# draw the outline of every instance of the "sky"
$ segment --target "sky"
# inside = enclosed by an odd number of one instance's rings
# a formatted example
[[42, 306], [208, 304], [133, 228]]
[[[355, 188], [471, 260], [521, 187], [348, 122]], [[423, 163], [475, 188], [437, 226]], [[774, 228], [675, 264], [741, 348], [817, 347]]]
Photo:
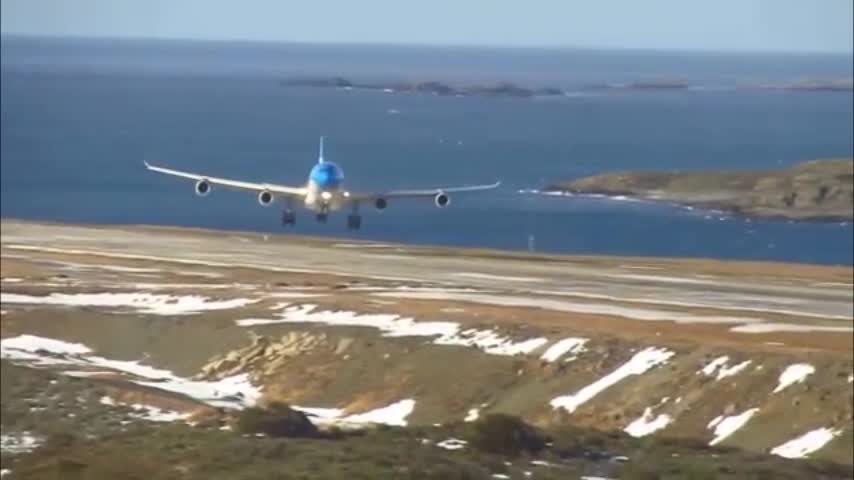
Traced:
[[439, 0], [422, 1], [386, 0], [241, 0], [1, 0], [0, 5], [0, 31], [5, 34], [104, 37], [124, 37], [339, 43], [379, 43], [444, 45], [539, 46], [660, 49], [673, 50], [821, 52], [852, 53], [853, 0]]

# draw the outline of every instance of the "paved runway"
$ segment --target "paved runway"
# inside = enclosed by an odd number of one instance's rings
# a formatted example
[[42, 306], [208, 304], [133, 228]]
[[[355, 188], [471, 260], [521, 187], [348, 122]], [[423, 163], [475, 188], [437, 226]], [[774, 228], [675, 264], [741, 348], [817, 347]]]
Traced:
[[791, 267], [793, 271], [808, 269], [809, 275], [794, 277], [787, 266], [734, 267], [730, 273], [716, 262], [714, 268], [705, 268], [701, 262], [662, 262], [655, 259], [595, 259], [554, 256], [533, 258], [519, 254], [378, 244], [369, 244], [244, 233], [137, 227], [97, 227], [39, 224], [4, 220], [2, 224], [2, 245], [4, 254], [29, 250], [101, 254], [118, 258], [206, 264], [222, 267], [237, 266], [276, 271], [295, 271], [329, 273], [381, 279], [471, 287], [509, 293], [615, 302], [673, 309], [698, 308], [720, 312], [746, 311], [772, 321], [777, 316], [796, 317], [842, 328], [851, 328], [853, 307], [850, 268], [818, 267]]

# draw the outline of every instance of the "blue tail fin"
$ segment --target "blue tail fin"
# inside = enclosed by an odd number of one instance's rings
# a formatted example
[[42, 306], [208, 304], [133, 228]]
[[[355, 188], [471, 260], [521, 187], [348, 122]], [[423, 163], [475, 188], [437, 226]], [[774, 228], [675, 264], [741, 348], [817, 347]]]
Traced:
[[319, 146], [319, 152], [318, 163], [323, 163], [324, 161], [324, 152], [323, 154], [324, 146], [324, 137], [322, 136], [320, 137]]

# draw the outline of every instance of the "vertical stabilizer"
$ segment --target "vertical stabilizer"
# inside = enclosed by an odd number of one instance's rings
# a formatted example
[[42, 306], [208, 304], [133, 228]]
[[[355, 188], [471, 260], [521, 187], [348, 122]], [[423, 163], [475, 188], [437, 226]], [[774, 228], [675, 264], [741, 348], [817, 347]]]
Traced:
[[324, 161], [324, 138], [325, 137], [321, 136], [319, 142], [319, 152], [318, 163], [323, 163]]

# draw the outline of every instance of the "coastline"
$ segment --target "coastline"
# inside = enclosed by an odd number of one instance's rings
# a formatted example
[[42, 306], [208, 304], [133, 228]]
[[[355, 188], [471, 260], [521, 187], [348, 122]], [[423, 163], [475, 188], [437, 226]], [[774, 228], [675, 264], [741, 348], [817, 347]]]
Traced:
[[711, 215], [720, 215], [743, 220], [769, 221], [793, 223], [816, 224], [839, 224], [845, 226], [854, 223], [854, 218], [839, 215], [815, 216], [806, 216], [800, 217], [794, 216], [767, 214], [762, 215], [746, 213], [736, 208], [730, 207], [724, 204], [717, 204], [674, 200], [666, 198], [642, 196], [629, 193], [575, 192], [550, 186], [542, 190], [526, 190], [519, 193], [607, 200], [640, 202], [684, 209], [691, 211], [698, 211], [705, 212]]
[[796, 164], [785, 169], [740, 171], [736, 170], [704, 171], [629, 171], [608, 173], [554, 183], [545, 187], [543, 191], [585, 195], [600, 195], [606, 197], [625, 197], [654, 202], [662, 202], [695, 208], [721, 211], [734, 216], [757, 219], [799, 221], [817, 223], [854, 222], [854, 160], [845, 158], [812, 160]]

